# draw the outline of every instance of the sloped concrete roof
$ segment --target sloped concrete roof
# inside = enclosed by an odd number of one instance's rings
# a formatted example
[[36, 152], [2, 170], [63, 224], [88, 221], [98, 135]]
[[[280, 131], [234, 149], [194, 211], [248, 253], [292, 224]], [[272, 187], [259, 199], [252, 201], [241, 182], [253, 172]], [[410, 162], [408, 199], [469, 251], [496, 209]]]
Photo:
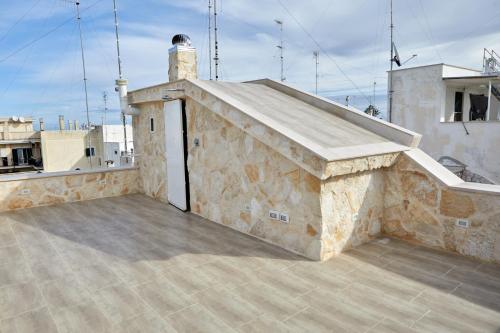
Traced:
[[[160, 101], [167, 95], [172, 98], [192, 98], [262, 141], [277, 149], [287, 156], [291, 144], [303, 147], [325, 162], [339, 161], [401, 152], [417, 146], [420, 140], [420, 135], [397, 126], [367, 115], [360, 111], [296, 89], [280, 82], [266, 79], [243, 83], [197, 80], [183, 80], [129, 92], [129, 104], [134, 105], [150, 102]], [[309, 157], [303, 156], [296, 161], [301, 164]], [[279, 135], [268, 135], [269, 129]], [[183, 91], [171, 91], [174, 87]], [[283, 142], [285, 138], [290, 144]]]

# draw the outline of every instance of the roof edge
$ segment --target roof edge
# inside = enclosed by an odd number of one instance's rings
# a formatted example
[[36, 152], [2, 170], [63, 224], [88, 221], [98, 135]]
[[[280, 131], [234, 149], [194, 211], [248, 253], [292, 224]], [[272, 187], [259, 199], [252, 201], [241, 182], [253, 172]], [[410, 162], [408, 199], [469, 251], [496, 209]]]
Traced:
[[413, 148], [418, 146], [422, 136], [419, 134], [399, 126], [368, 115], [361, 111], [354, 108], [345, 106], [330, 100], [295, 88], [287, 84], [266, 78], [266, 79], [247, 81], [243, 83], [261, 84], [285, 94], [340, 117], [353, 123], [365, 129], [373, 132], [396, 143]]

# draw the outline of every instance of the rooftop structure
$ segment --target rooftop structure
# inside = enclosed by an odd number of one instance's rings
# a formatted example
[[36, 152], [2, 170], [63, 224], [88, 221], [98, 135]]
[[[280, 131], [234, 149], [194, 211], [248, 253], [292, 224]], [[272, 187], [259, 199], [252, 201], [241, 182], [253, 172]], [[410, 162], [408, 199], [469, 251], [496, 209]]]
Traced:
[[35, 170], [36, 166], [41, 168], [40, 133], [33, 130], [33, 120], [29, 118], [13, 116], [8, 118], [0, 118], [0, 173]]
[[499, 329], [500, 297], [500, 185], [466, 183], [417, 148], [421, 135], [277, 82], [264, 80], [242, 83], [209, 82], [196, 79], [196, 49], [174, 47], [169, 54], [169, 82], [128, 93], [125, 80], [118, 81], [122, 111], [133, 116], [136, 166], [0, 177], [0, 330], [76, 331], [267, 332], [347, 332], [428, 331], [494, 332]]
[[500, 184], [500, 157], [496, 144], [500, 139], [500, 73], [490, 71], [481, 71], [443, 64], [436, 64], [393, 71], [393, 114], [392, 118], [394, 123], [423, 134], [421, 148], [437, 160], [448, 157], [459, 161], [466, 166], [466, 170], [462, 174], [463, 179], [469, 181]]

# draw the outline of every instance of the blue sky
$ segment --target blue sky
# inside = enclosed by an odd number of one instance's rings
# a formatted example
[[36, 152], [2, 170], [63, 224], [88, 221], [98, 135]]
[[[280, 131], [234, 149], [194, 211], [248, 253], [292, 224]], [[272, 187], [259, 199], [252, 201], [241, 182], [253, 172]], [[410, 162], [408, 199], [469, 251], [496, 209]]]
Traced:
[[[279, 80], [278, 28], [273, 19], [278, 18], [284, 21], [285, 58], [285, 74], [288, 83], [309, 91], [314, 91], [314, 60], [312, 54], [319, 47], [303, 30], [307, 30], [321, 46], [319, 94], [340, 101], [351, 95], [351, 103], [360, 108], [367, 107], [373, 93], [373, 82], [376, 81], [376, 105], [385, 110], [386, 72], [388, 67], [389, 29], [388, 0], [313, 0], [309, 1], [287, 0], [219, 0], [219, 31], [222, 80], [238, 81], [267, 77]], [[45, 118], [46, 123], [54, 124], [61, 113], [68, 119], [85, 119], [81, 61], [74, 3], [64, 0], [27, 0], [23, 1], [1, 1], [0, 9], [0, 116], [20, 115]], [[500, 50], [500, 8], [495, 0], [450, 0], [444, 1], [422, 0], [394, 0], [395, 40], [402, 59], [418, 54], [407, 66], [414, 66], [442, 62], [481, 69], [483, 47]], [[131, 90], [167, 81], [168, 50], [172, 36], [177, 33], [187, 33], [198, 50], [200, 78], [208, 78], [207, 0], [168, 1], [164, 0], [117, 0], [119, 9], [123, 69]], [[115, 123], [119, 120], [118, 99], [114, 91], [114, 81], [117, 76], [116, 54], [114, 40], [112, 0], [81, 0], [82, 20], [88, 74], [89, 100], [92, 122], [100, 123], [103, 116], [102, 92], [107, 91], [109, 102], [108, 123]], [[46, 34], [44, 38], [29, 44]]]

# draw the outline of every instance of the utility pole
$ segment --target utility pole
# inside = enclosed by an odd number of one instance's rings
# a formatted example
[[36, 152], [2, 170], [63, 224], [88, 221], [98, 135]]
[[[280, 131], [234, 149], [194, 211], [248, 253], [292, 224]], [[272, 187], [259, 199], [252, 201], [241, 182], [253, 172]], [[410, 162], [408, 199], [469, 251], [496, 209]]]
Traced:
[[209, 54], [209, 79], [212, 80], [212, 32], [211, 22], [212, 8], [212, 4], [211, 0], [208, 0], [208, 38], [209, 46], [208, 50]]
[[[115, 29], [116, 43], [117, 55], [118, 63], [119, 79], [121, 80], [123, 79], [122, 68], [121, 60], [120, 47], [119, 41], [118, 20], [117, 11], [116, 0], [113, 0], [114, 17]], [[125, 114], [122, 109], [121, 115], [123, 128], [124, 138], [124, 143], [125, 153], [128, 154], [128, 144], [127, 139], [126, 122], [126, 118]]]
[[217, 82], [219, 78], [218, 71], [219, 62], [218, 47], [218, 36], [217, 17], [217, 9], [216, 4], [217, 0], [213, 0], [214, 14], [214, 43], [215, 55], [214, 59], [215, 63], [215, 79]]
[[277, 46], [280, 50], [280, 63], [281, 67], [280, 72], [280, 78], [281, 82], [284, 82], [285, 81], [284, 72], [284, 58], [283, 51], [284, 47], [283, 42], [283, 21], [281, 20], [275, 19], [275, 21], [280, 27], [280, 44]]
[[81, 54], [83, 74], [84, 87], [85, 95], [86, 113], [87, 125], [88, 147], [89, 153], [89, 164], [92, 169], [92, 151], [90, 129], [91, 131], [90, 124], [89, 107], [88, 103], [88, 99], [87, 78], [86, 73], [85, 56], [83, 44], [83, 40], [81, 24], [80, 10], [79, 9], [80, 2], [76, 1], [77, 20], [78, 24], [80, 40]]
[[389, 100], [388, 121], [392, 123], [392, 115], [393, 95], [393, 80], [392, 76], [394, 57], [394, 53], [393, 32], [394, 28], [393, 19], [393, 0], [390, 0], [390, 39], [391, 44], [390, 59], [389, 85]]
[[319, 75], [318, 75], [319, 57], [319, 51], [314, 51], [313, 54], [315, 58], [315, 93], [317, 96], [318, 92], [318, 81]]

